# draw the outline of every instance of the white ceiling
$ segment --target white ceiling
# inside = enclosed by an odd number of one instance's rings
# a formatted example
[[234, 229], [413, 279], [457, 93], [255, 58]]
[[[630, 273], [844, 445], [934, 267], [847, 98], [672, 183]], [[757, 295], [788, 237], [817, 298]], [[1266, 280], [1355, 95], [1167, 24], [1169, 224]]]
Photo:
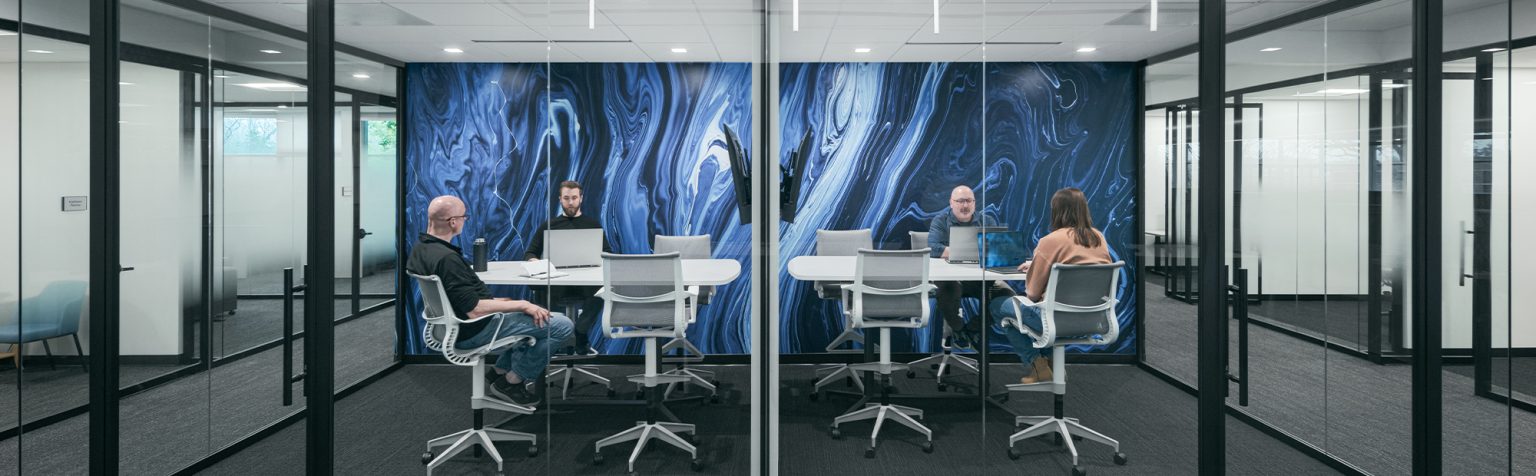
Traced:
[[[338, 0], [337, 40], [408, 62], [544, 62], [762, 61], [763, 0], [595, 0], [594, 28], [588, 29], [588, 2], [584, 0]], [[1159, 31], [1150, 32], [1147, 22], [1150, 0], [939, 0], [939, 33], [934, 32], [933, 0], [800, 0], [799, 31], [792, 29], [792, 0], [768, 0], [774, 61], [917, 61], [980, 60], [1003, 61], [1133, 61], [1193, 43], [1196, 0], [1160, 0]], [[1229, 28], [1238, 29], [1305, 8], [1325, 0], [1251, 0], [1228, 2]], [[205, 0], [231, 9], [296, 28], [305, 28], [304, 2], [293, 0]], [[462, 48], [462, 55], [442, 52], [445, 47]], [[1094, 53], [1076, 53], [1078, 47], [1097, 47]], [[1060, 44], [1022, 44], [1018, 42], [1056, 42]], [[869, 48], [869, 53], [855, 53], [855, 48]], [[685, 48], [687, 53], [673, 53], [672, 48]]]

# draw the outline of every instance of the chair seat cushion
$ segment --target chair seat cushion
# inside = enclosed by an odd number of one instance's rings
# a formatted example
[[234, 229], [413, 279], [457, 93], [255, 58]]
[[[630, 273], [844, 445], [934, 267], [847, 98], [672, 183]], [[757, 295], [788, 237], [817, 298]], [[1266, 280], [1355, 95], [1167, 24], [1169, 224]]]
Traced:
[[11, 344], [27, 343], [60, 336], [68, 334], [60, 332], [60, 326], [56, 323], [28, 323], [23, 326], [18, 326], [13, 322], [0, 328], [0, 343]]

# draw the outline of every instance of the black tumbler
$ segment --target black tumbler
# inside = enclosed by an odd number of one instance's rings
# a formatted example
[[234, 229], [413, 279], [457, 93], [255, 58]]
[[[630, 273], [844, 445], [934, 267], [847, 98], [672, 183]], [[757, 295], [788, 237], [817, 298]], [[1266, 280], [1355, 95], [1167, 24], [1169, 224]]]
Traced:
[[488, 270], [486, 242], [484, 238], [476, 238], [473, 243], [472, 251], [474, 260], [474, 270], [477, 272], [484, 272]]

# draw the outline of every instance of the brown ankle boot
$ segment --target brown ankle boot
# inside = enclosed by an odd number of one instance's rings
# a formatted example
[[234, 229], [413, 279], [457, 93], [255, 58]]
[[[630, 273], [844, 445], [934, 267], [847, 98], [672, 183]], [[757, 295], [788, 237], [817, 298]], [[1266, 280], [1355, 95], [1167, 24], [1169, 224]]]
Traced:
[[1052, 381], [1054, 377], [1052, 361], [1046, 357], [1040, 357], [1034, 360], [1034, 374], [1038, 379], [1040, 381]]
[[1048, 359], [1043, 357], [1035, 359], [1032, 368], [1032, 374], [1021, 378], [1020, 383], [1025, 384], [1030, 384], [1053, 381], [1053, 373]]

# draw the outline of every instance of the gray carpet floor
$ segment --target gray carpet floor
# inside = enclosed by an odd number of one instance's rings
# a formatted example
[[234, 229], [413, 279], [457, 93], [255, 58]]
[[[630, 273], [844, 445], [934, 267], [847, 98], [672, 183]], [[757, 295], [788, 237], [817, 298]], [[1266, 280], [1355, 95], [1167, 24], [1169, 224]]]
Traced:
[[[1491, 358], [1491, 370], [1492, 376], [1491, 383], [1497, 392], [1504, 393], [1512, 389], [1516, 398], [1536, 404], [1536, 357], [1515, 357], [1511, 358]], [[1475, 370], [1474, 366], [1469, 364], [1444, 367], [1449, 371], [1453, 371], [1470, 379], [1474, 378]]]
[[[980, 405], [973, 388], [957, 383], [946, 393], [936, 393], [931, 378], [894, 378], [899, 395], [971, 394], [970, 398], [955, 400], [910, 399], [897, 402], [926, 409], [926, 421], [935, 432], [936, 452], [923, 454], [917, 434], [893, 425], [883, 430], [876, 459], [861, 457], [869, 423], [849, 423], [843, 440], [832, 440], [826, 428], [834, 416], [844, 411], [850, 401], [831, 397], [812, 402], [806, 395], [813, 366], [787, 365], [781, 369], [781, 475], [886, 475], [933, 474], [936, 468], [961, 474], [995, 473], [999, 470], [1046, 474], [1068, 473], [1071, 463], [1064, 451], [1043, 440], [1019, 443], [1023, 458], [1015, 462], [1006, 456], [1006, 436], [1013, 431], [1011, 419], [1002, 411]], [[409, 474], [421, 471], [420, 455], [426, 439], [469, 427], [470, 413], [462, 401], [470, 377], [466, 368], [417, 365], [405, 367], [338, 403], [336, 474]], [[1126, 467], [1113, 465], [1110, 449], [1081, 442], [1083, 464], [1093, 474], [1193, 474], [1196, 462], [1194, 398], [1131, 366], [1073, 366], [1074, 384], [1067, 409], [1087, 424], [1120, 440], [1131, 461]], [[614, 447], [605, 466], [590, 465], [593, 441], [626, 428], [643, 415], [641, 407], [560, 407], [552, 414], [521, 418], [506, 427], [541, 434], [542, 453], [530, 459], [521, 444], [501, 446], [509, 474], [623, 474], [629, 445]], [[672, 404], [681, 420], [699, 425], [706, 468], [699, 474], [747, 474], [750, 469], [750, 409], [743, 395], [749, 373], [745, 366], [714, 366], [723, 382], [724, 402], [716, 405]], [[1324, 465], [1247, 426], [1229, 419], [1229, 474], [1337, 474]], [[302, 471], [303, 427], [297, 424], [211, 467], [205, 474], [296, 474]], [[641, 474], [690, 474], [684, 453], [655, 446], [644, 452], [637, 466]], [[494, 474], [490, 459], [462, 455], [439, 470], [439, 474]], [[1049, 396], [1029, 395], [1010, 399], [1008, 406], [1020, 411], [1049, 412]], [[604, 401], [600, 387], [587, 386], [575, 398]], [[606, 375], [627, 375], [638, 369], [607, 366], [599, 371]], [[998, 365], [998, 379], [1018, 378], [1006, 365]]]
[[[302, 382], [294, 387], [295, 406], [281, 406], [281, 348], [273, 349], [126, 397], [120, 404], [121, 474], [164, 474], [172, 472], [297, 410], [302, 404]], [[0, 468], [16, 467], [19, 457], [23, 474], [85, 474], [87, 421], [83, 414], [0, 443]], [[394, 311], [387, 309], [342, 324], [336, 328], [336, 388], [342, 388], [394, 363]], [[303, 341], [299, 340], [294, 348], [295, 362], [302, 361]]]
[[[1331, 348], [1257, 326], [1250, 326], [1250, 404], [1246, 411], [1373, 474], [1405, 474], [1411, 472], [1411, 366], [1398, 364], [1378, 365]], [[1536, 474], [1536, 416], [1472, 394], [1472, 380], [1448, 367], [1444, 374], [1444, 459], [1448, 474], [1507, 474], [1512, 458], [1514, 467], [1531, 469], [1516, 473]], [[1145, 326], [1148, 363], [1187, 382], [1196, 382], [1195, 306], [1163, 297], [1160, 287], [1149, 284]], [[1232, 368], [1236, 370], [1237, 328], [1235, 322], [1229, 332]], [[1232, 400], [1237, 398], [1237, 384], [1230, 384]]]

